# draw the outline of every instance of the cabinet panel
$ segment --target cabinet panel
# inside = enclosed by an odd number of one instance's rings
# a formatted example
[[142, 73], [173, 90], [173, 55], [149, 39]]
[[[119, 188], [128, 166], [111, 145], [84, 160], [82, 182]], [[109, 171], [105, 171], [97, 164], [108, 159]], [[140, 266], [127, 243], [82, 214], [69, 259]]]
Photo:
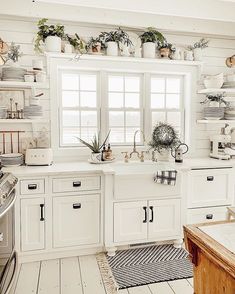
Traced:
[[207, 207], [209, 208], [204, 208], [188, 209], [187, 216], [187, 223], [189, 224], [193, 224], [209, 222], [214, 221], [222, 221], [227, 220], [227, 207]]
[[21, 245], [22, 251], [39, 250], [45, 248], [45, 219], [44, 208], [45, 202], [44, 198], [33, 198], [29, 199], [21, 199]]
[[150, 213], [149, 218], [149, 239], [153, 239], [158, 240], [165, 238], [169, 239], [178, 235], [181, 233], [181, 215], [180, 211], [181, 201], [178, 199], [171, 199], [169, 200], [163, 200], [149, 201], [149, 209]]
[[6, 254], [11, 253], [13, 244], [12, 243], [12, 230], [13, 226], [12, 221], [12, 213], [13, 213], [12, 209], [10, 209], [7, 214], [6, 214], [1, 218], [0, 219], [0, 254]]
[[147, 240], [147, 228], [148, 224], [147, 209], [147, 201], [138, 201], [134, 202], [129, 202], [115, 203], [114, 206], [114, 242], [134, 241]]
[[95, 194], [93, 195], [74, 196], [56, 197], [53, 198], [53, 239], [54, 247], [58, 247], [75, 246], [94, 244], [99, 243], [100, 239], [100, 194]]
[[45, 192], [45, 179], [32, 179], [28, 180], [21, 180], [20, 183], [20, 194], [23, 195], [29, 195], [40, 194], [44, 194]]

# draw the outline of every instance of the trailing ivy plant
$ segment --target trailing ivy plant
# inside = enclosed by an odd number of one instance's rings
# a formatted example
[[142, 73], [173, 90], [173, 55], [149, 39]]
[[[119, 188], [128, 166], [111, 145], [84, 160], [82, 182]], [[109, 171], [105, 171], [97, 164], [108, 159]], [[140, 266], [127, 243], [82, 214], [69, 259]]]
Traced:
[[34, 43], [34, 50], [37, 52], [42, 53], [41, 45], [45, 42], [46, 38], [49, 36], [56, 36], [62, 39], [65, 36], [64, 31], [64, 26], [59, 24], [55, 24], [50, 25], [46, 24], [48, 20], [47, 18], [42, 18], [44, 19], [39, 20], [37, 24], [38, 30]]
[[141, 40], [142, 44], [144, 43], [151, 42], [155, 43], [162, 42], [166, 39], [165, 38], [162, 33], [161, 33], [158, 31], [153, 27], [149, 27], [148, 26], [147, 31], [146, 31], [139, 36], [139, 37]]
[[125, 45], [129, 46], [133, 45], [131, 40], [130, 39], [128, 34], [123, 30], [119, 27], [117, 30], [108, 32], [101, 32], [100, 36], [99, 34], [99, 39], [102, 40], [103, 43], [112, 42], [116, 42], [117, 44], [121, 43]]
[[87, 49], [85, 41], [80, 38], [76, 32], [74, 36], [71, 36], [67, 34], [65, 38], [74, 48], [77, 53], [79, 52], [79, 53], [83, 54], [87, 52]]

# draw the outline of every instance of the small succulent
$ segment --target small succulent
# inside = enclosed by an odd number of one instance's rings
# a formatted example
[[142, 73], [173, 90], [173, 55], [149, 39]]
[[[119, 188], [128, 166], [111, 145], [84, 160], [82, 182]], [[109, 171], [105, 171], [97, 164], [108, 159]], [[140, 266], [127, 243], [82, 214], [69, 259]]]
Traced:
[[95, 49], [98, 43], [100, 44], [102, 50], [103, 49], [105, 48], [105, 44], [101, 38], [100, 36], [96, 37], [97, 38], [92, 37], [90, 38], [86, 46], [88, 51], [90, 49]]
[[82, 54], [87, 52], [86, 44], [85, 41], [80, 38], [76, 32], [74, 36], [71, 36], [67, 34], [66, 35], [65, 39], [74, 47], [75, 51], [76, 51]]
[[199, 103], [201, 104], [205, 104], [211, 102], [219, 102], [221, 105], [222, 103], [227, 107], [229, 106], [229, 102], [225, 101], [224, 96], [225, 98], [225, 94], [223, 93], [219, 93], [217, 94], [210, 94], [206, 95], [206, 99], [203, 101]]
[[94, 135], [93, 140], [91, 140], [91, 143], [89, 143], [85, 141], [80, 138], [78, 138], [79, 141], [90, 149], [93, 153], [97, 153], [101, 152], [101, 150], [106, 143], [109, 137], [110, 133], [110, 131], [109, 131], [104, 141], [102, 143], [101, 140], [101, 135], [99, 131], [98, 135]]
[[149, 27], [148, 26], [147, 31], [146, 31], [139, 36], [139, 37], [141, 40], [142, 44], [144, 43], [151, 42], [155, 43], [158, 42], [162, 42], [166, 39], [165, 38], [162, 33], [161, 33], [158, 31], [153, 27]]
[[192, 45], [188, 46], [188, 49], [191, 50], [198, 48], [204, 49], [208, 47], [209, 40], [205, 39], [206, 38], [201, 38], [200, 40]]
[[102, 42], [106, 43], [108, 42], [112, 42], [121, 43], [125, 45], [129, 46], [133, 45], [131, 40], [130, 39], [128, 34], [123, 30], [119, 27], [117, 30], [109, 32], [101, 32], [100, 36], [99, 34], [99, 39], [103, 41]]
[[13, 42], [12, 42], [9, 48], [9, 50], [7, 54], [6, 61], [6, 62], [10, 60], [12, 60], [14, 62], [18, 62], [19, 58], [20, 57], [24, 54], [21, 52], [20, 51], [20, 45], [17, 45]]

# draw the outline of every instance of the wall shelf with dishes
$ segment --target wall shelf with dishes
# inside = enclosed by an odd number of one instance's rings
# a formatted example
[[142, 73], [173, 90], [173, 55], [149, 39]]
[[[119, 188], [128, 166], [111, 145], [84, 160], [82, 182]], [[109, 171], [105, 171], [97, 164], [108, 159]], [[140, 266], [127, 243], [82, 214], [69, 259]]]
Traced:
[[235, 124], [235, 120], [227, 120], [223, 119], [219, 120], [210, 120], [204, 119], [201, 119], [197, 120], [197, 123], [200, 124], [224, 124], [226, 123], [231, 124]]
[[49, 83], [47, 82], [43, 83], [37, 82], [33, 82], [15, 81], [0, 81], [0, 88], [16, 88], [25, 89], [30, 88], [45, 89], [49, 89]]
[[207, 89], [202, 89], [198, 91], [198, 94], [207, 94], [216, 93], [220, 93], [235, 94], [235, 88], [205, 88]]

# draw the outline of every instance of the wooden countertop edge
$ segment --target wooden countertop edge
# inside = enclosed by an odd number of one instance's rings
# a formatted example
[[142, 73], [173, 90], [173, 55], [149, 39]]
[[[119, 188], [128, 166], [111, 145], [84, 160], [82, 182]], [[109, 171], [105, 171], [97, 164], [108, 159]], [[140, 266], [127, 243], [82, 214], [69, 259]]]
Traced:
[[[218, 224], [223, 224], [228, 223], [228, 221], [219, 221], [221, 222], [206, 223], [191, 225], [184, 226], [184, 232], [186, 233], [185, 235], [189, 237], [194, 244], [198, 246], [209, 259], [219, 266], [220, 266], [234, 278], [235, 278], [235, 254], [234, 254], [212, 238], [208, 235], [199, 229], [199, 227]], [[234, 222], [235, 222], [235, 220], [233, 220], [229, 222]]]

